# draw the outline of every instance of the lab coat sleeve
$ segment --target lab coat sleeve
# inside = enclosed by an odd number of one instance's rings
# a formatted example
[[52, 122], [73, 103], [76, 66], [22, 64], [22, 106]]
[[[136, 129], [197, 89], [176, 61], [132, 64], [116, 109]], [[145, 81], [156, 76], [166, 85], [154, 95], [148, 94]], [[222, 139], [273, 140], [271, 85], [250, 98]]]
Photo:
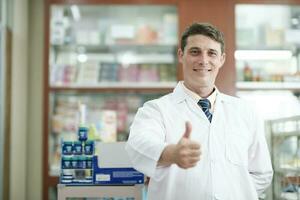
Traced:
[[249, 155], [248, 164], [249, 162], [248, 169], [250, 174], [258, 195], [259, 196], [265, 191], [270, 184], [272, 180], [273, 175], [273, 171], [269, 152], [267, 143], [265, 138], [264, 123], [259, 117], [255, 115], [253, 111], [252, 110], [252, 114], [253, 134], [252, 143], [249, 149], [248, 155]]
[[161, 112], [158, 106], [153, 100], [149, 102], [145, 103], [143, 107], [138, 110], [135, 117], [130, 129], [130, 134], [127, 142], [125, 147], [134, 168], [150, 177], [154, 176], [158, 161], [162, 152], [167, 144], [165, 142], [165, 130], [162, 117]]

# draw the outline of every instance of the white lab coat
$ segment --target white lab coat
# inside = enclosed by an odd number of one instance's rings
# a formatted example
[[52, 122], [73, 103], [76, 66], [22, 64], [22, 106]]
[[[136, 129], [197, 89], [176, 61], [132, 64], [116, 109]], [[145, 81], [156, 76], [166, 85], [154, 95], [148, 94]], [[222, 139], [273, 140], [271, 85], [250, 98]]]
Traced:
[[[130, 135], [126, 147], [129, 156], [135, 168], [150, 177], [150, 181], [148, 189], [148, 200], [210, 200], [214, 199], [227, 200], [253, 200], [258, 199], [258, 195], [262, 193], [271, 182], [273, 173], [268, 148], [265, 140], [263, 124], [258, 119], [251, 108], [244, 103], [241, 99], [233, 97], [220, 93], [217, 96], [212, 122], [210, 123], [201, 109], [184, 91], [181, 84], [178, 84], [173, 92], [158, 99], [146, 102], [143, 107], [138, 110], [130, 130]], [[164, 148], [169, 144], [176, 144], [184, 134], [186, 121], [190, 121], [192, 125], [191, 139], [200, 143], [202, 152], [201, 159], [195, 167], [187, 169], [182, 169], [175, 164], [165, 167], [160, 167], [157, 163]]]

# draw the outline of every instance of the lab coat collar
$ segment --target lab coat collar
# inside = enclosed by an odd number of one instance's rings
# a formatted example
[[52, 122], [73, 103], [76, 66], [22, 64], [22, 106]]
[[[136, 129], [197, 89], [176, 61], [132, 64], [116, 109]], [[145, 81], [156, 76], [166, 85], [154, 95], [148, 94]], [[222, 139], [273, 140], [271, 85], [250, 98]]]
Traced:
[[175, 103], [180, 103], [186, 99], [187, 97], [188, 99], [188, 95], [185, 93], [183, 88], [180, 82], [178, 82], [175, 88], [174, 87], [172, 98]]
[[[180, 103], [185, 100], [189, 98], [191, 98], [184, 92], [184, 88], [183, 88], [181, 83], [179, 82], [178, 82], [175, 88], [174, 87], [172, 98], [175, 103]], [[218, 94], [216, 98], [218, 101], [225, 102], [230, 102], [231, 97], [227, 95], [220, 92], [218, 92]]]

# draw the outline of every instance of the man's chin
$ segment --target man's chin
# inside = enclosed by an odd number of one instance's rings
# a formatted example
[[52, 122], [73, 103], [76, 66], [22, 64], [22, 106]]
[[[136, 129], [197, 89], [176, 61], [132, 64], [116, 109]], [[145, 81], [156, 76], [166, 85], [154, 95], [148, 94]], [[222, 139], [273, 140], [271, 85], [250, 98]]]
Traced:
[[197, 85], [197, 87], [210, 87], [212, 84], [207, 81], [203, 80], [199, 80], [193, 84]]

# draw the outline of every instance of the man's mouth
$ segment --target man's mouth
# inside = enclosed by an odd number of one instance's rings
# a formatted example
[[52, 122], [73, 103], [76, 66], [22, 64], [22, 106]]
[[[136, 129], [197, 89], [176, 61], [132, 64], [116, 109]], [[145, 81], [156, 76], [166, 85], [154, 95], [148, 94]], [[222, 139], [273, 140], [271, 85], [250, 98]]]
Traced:
[[193, 71], [198, 72], [210, 72], [212, 70], [210, 69], [202, 69], [204, 68], [200, 69], [197, 68], [193, 69]]

